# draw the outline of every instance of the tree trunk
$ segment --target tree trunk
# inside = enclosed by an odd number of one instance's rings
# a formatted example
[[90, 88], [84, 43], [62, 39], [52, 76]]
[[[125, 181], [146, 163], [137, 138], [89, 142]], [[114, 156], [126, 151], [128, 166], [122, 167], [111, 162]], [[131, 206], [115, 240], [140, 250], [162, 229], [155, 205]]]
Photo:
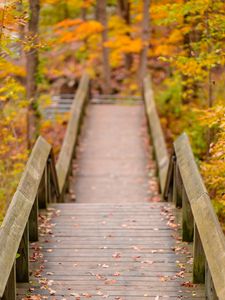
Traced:
[[142, 31], [142, 39], [143, 47], [140, 54], [139, 74], [139, 84], [141, 88], [142, 86], [142, 82], [147, 72], [147, 58], [149, 46], [150, 32], [150, 11], [149, 13], [150, 5], [150, 0], [144, 0], [143, 7], [143, 12]]
[[30, 17], [28, 25], [29, 35], [29, 40], [33, 41], [33, 45], [26, 54], [26, 60], [27, 80], [26, 84], [27, 98], [29, 102], [28, 110], [27, 115], [27, 139], [28, 149], [30, 149], [35, 141], [37, 137], [39, 129], [39, 115], [37, 99], [37, 85], [38, 63], [39, 63], [38, 56], [38, 31], [39, 21], [40, 5], [39, 0], [29, 0], [30, 10]]
[[[20, 63], [22, 59], [23, 64], [25, 60], [24, 53], [22, 43], [23, 40], [24, 42], [25, 30], [25, 26], [23, 24], [19, 23], [18, 28], [19, 36], [20, 48], [19, 46], [20, 58]], [[16, 4], [17, 6], [17, 10], [20, 18], [21, 17], [22, 17], [24, 10], [23, 4], [23, 0], [18, 0]]]
[[[118, 0], [119, 13], [120, 15], [124, 20], [127, 26], [130, 26], [131, 22], [130, 17], [130, 4], [129, 0]], [[133, 57], [131, 53], [127, 53], [126, 55], [125, 53], [125, 68], [128, 70], [130, 70], [132, 66], [133, 61]], [[130, 33], [127, 33], [128, 36], [131, 37]]]
[[[182, 74], [182, 80], [183, 84], [182, 89], [182, 103], [184, 104], [188, 104], [190, 103], [198, 97], [198, 83], [194, 78], [184, 74]], [[192, 51], [191, 42], [195, 42], [199, 41], [201, 34], [201, 33], [196, 31], [195, 26], [196, 25], [192, 25], [193, 27], [191, 32], [188, 32], [184, 34], [183, 39], [183, 49], [185, 53], [186, 57], [191, 58], [192, 54]], [[189, 25], [188, 21], [189, 15], [190, 14], [186, 14], [183, 19], [184, 25]], [[184, 0], [184, 4], [189, 2], [189, 0]]]
[[110, 83], [111, 77], [109, 58], [109, 49], [104, 46], [104, 43], [107, 42], [108, 38], [107, 21], [106, 2], [106, 0], [97, 0], [96, 7], [96, 19], [104, 26], [104, 30], [102, 32], [102, 55], [103, 63], [102, 61], [103, 69], [103, 73], [104, 83], [103, 92], [108, 95], [111, 91], [111, 87]]

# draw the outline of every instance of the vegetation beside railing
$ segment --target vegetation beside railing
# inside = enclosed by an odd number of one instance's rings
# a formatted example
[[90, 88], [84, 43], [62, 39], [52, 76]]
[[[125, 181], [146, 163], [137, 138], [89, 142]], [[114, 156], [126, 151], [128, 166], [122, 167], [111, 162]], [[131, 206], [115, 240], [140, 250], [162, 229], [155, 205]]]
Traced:
[[38, 240], [38, 214], [39, 208], [46, 208], [48, 203], [59, 201], [63, 201], [65, 189], [70, 171], [81, 120], [84, 109], [84, 105], [89, 96], [89, 80], [87, 75], [83, 75], [71, 110], [71, 117], [67, 129], [64, 141], [57, 164], [55, 163], [52, 146], [43, 138], [39, 137], [34, 146], [19, 184], [8, 209], [0, 230], [0, 270], [2, 270], [0, 277], [0, 299], [9, 300], [16, 300], [16, 282], [29, 282], [29, 241], [33, 242]]
[[[194, 241], [193, 246], [194, 259], [193, 264], [193, 283], [205, 283], [206, 298], [210, 300], [225, 300], [225, 240], [223, 232], [210, 200], [210, 198], [199, 171], [187, 136], [184, 132], [173, 144], [173, 152], [171, 158], [167, 161], [168, 156], [164, 138], [154, 101], [153, 92], [151, 86], [150, 78], [145, 78], [144, 85], [144, 97], [147, 116], [151, 131], [152, 138], [158, 166], [161, 188], [163, 194], [164, 200], [173, 202], [178, 207], [182, 207], [182, 237], [183, 241], [190, 242]], [[163, 161], [168, 162], [167, 166], [162, 169]]]

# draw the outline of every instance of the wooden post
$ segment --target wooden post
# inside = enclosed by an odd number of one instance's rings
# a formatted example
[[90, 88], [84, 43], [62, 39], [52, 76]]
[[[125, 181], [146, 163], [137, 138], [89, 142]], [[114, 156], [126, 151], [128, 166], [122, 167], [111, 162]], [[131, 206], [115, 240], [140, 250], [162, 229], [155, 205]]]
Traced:
[[22, 237], [18, 251], [19, 256], [20, 255], [16, 260], [16, 276], [17, 282], [29, 282], [29, 226], [27, 222], [27, 224]]
[[48, 158], [46, 169], [46, 179], [45, 183], [46, 193], [46, 207], [47, 205], [47, 204], [52, 202], [51, 186], [51, 175], [50, 162], [50, 158]]
[[182, 193], [183, 185], [179, 169], [178, 165], [175, 159], [174, 163], [173, 174], [173, 201], [176, 207], [182, 207]]
[[182, 193], [182, 237], [183, 241], [190, 242], [194, 241], [193, 240], [194, 230], [194, 220], [191, 208], [190, 203], [188, 198], [184, 187], [183, 186]]
[[193, 270], [193, 282], [196, 283], [204, 283], [205, 281], [205, 256], [201, 241], [198, 230], [196, 224], [194, 226], [194, 246], [193, 244], [194, 249], [194, 253]]
[[176, 183], [174, 181], [174, 176], [173, 176], [175, 164], [176, 162], [176, 156], [174, 155], [172, 155], [170, 159], [170, 160], [167, 173], [167, 177], [165, 186], [164, 191], [164, 200], [169, 201], [167, 202], [172, 202], [173, 200], [173, 189], [176, 188]]
[[14, 262], [10, 275], [8, 279], [6, 287], [2, 298], [0, 299], [5, 300], [16, 300], [16, 266], [15, 262]]
[[173, 198], [173, 182], [171, 182], [169, 188], [168, 194], [167, 198], [168, 196], [167, 200], [168, 202], [172, 202]]
[[38, 204], [39, 208], [43, 209], [47, 208], [46, 187], [47, 170], [47, 167], [45, 167], [45, 169], [39, 186], [38, 195]]
[[92, 80], [90, 80], [89, 83], [87, 97], [87, 104], [91, 102], [92, 96]]
[[206, 299], [209, 300], [219, 300], [219, 299], [216, 294], [216, 293], [212, 279], [210, 271], [208, 265], [207, 261], [205, 264], [205, 291]]
[[69, 175], [68, 178], [71, 176], [73, 176], [73, 166], [72, 168], [73, 164], [73, 160], [75, 157], [75, 148], [77, 147], [74, 147], [73, 153], [74, 153], [70, 163], [69, 171]]
[[29, 218], [29, 239], [31, 242], [35, 242], [38, 241], [38, 195], [37, 195], [32, 208]]
[[68, 170], [68, 172], [65, 182], [64, 191], [64, 195], [68, 193], [69, 193], [70, 183], [70, 179], [69, 181], [70, 175], [70, 170]]

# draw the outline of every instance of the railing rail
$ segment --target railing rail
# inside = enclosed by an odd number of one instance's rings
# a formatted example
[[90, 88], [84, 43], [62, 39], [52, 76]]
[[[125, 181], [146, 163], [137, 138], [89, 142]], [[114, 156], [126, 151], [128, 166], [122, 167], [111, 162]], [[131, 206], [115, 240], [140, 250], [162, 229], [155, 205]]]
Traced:
[[173, 202], [176, 207], [182, 207], [182, 240], [188, 242], [193, 242], [193, 252], [194, 256], [193, 263], [193, 283], [205, 283], [206, 299], [213, 300], [217, 299], [221, 300], [225, 300], [225, 238], [218, 220], [211, 203], [210, 198], [199, 171], [187, 136], [185, 133], [175, 140], [173, 147], [173, 152], [169, 160], [160, 122], [155, 105], [150, 79], [148, 76], [144, 81], [144, 96], [147, 118], [150, 126], [159, 172], [160, 182], [164, 200]]
[[[51, 146], [41, 137], [39, 137], [33, 149], [20, 182], [8, 209], [0, 230], [0, 270], [2, 270], [0, 277], [0, 297], [6, 297], [3, 299], [15, 299], [15, 276], [19, 282], [29, 280], [29, 260], [28, 241], [34, 241], [38, 240], [38, 201], [42, 207], [44, 203], [51, 202], [53, 199], [51, 192], [52, 183], [54, 183], [55, 195], [57, 197], [59, 196], [57, 178], [55, 178], [54, 165], [54, 159]], [[15, 264], [15, 259], [18, 252], [19, 256]]]
[[174, 143], [174, 152], [171, 158], [164, 194], [164, 198], [169, 201], [173, 201], [176, 206], [182, 207], [182, 235], [183, 241], [193, 242], [193, 251], [194, 255], [193, 268], [193, 282], [198, 283], [205, 283], [206, 293], [207, 299], [225, 299], [225, 238], [218, 220], [211, 203], [210, 198], [198, 169], [187, 135], [184, 132]]
[[143, 93], [144, 99], [147, 118], [151, 133], [154, 149], [155, 154], [158, 167], [158, 170], [161, 190], [163, 193], [164, 189], [166, 180], [166, 178], [169, 162], [169, 157], [160, 121], [155, 104], [153, 91], [152, 89], [150, 77], [146, 77], [144, 80], [144, 84], [143, 85], [144, 89]]
[[89, 97], [89, 77], [85, 74], [82, 78], [77, 92], [71, 109], [71, 117], [68, 124], [67, 129], [63, 143], [56, 166], [57, 173], [58, 175], [60, 194], [63, 194], [65, 190], [68, 185], [68, 177], [71, 171], [71, 164], [74, 154], [78, 135], [79, 127], [81, 120], [82, 112], [88, 97]]
[[89, 80], [87, 75], [83, 75], [71, 110], [71, 116], [57, 164], [55, 163], [52, 146], [43, 138], [39, 137], [34, 146], [16, 191], [14, 195], [0, 229], [0, 299], [9, 300], [16, 300], [16, 282], [29, 282], [29, 241], [33, 242], [38, 240], [38, 212], [39, 208], [46, 208], [48, 203], [58, 201], [63, 201], [63, 196], [65, 191], [65, 187], [71, 167], [74, 151], [76, 145], [79, 126], [81, 120], [85, 102], [89, 96]]

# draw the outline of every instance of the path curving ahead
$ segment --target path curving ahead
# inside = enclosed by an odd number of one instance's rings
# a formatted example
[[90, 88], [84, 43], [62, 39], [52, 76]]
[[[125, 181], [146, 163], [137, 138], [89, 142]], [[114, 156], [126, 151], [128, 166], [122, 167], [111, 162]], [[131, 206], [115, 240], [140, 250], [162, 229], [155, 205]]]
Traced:
[[192, 259], [187, 245], [180, 241], [178, 226], [175, 221], [171, 204], [158, 202], [159, 198], [155, 174], [155, 164], [150, 155], [150, 147], [147, 141], [147, 130], [144, 120], [144, 109], [142, 105], [89, 105], [74, 167], [74, 176], [71, 182], [71, 197], [76, 199], [75, 203], [52, 204], [49, 208], [40, 218], [41, 237], [38, 243], [31, 244], [31, 263], [32, 275], [30, 284], [19, 284], [18, 299], [50, 299], [55, 300], [84, 299], [135, 300], [148, 299], [152, 300], [173, 299], [205, 299], [202, 287], [191, 284], [191, 277]]

